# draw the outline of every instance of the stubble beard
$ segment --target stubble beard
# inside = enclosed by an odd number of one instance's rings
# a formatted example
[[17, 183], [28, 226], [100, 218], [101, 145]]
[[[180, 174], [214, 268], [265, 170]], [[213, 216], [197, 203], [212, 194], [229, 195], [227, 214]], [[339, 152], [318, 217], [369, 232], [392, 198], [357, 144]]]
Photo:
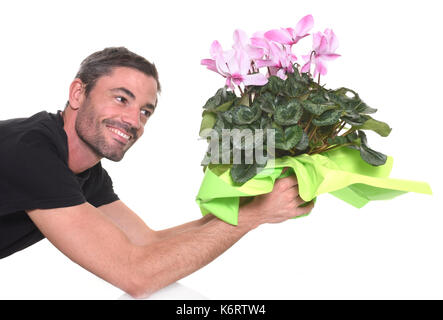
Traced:
[[126, 151], [128, 150], [129, 146], [121, 146], [114, 143], [112, 144], [107, 141], [104, 130], [107, 130], [105, 124], [99, 121], [95, 112], [95, 107], [89, 104], [87, 99], [82, 107], [79, 109], [75, 124], [75, 129], [78, 136], [91, 150], [101, 158], [105, 158], [117, 162], [122, 160]]

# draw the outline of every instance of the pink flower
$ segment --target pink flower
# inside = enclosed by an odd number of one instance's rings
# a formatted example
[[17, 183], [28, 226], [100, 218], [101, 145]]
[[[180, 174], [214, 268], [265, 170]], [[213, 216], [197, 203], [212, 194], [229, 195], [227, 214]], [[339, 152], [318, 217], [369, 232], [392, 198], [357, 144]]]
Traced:
[[309, 55], [303, 56], [303, 59], [308, 62], [302, 67], [301, 72], [309, 72], [312, 62], [315, 66], [314, 77], [318, 74], [323, 75], [327, 74], [326, 61], [333, 60], [341, 56], [338, 54], [334, 53], [338, 46], [338, 41], [335, 35], [331, 29], [326, 29], [323, 34], [320, 32], [313, 34], [313, 52]]
[[238, 86], [242, 83], [246, 86], [251, 85], [262, 85], [266, 84], [268, 80], [263, 74], [257, 73], [251, 73], [251, 64], [252, 58], [248, 54], [248, 50], [245, 49], [245, 44], [241, 38], [243, 36], [240, 34], [235, 44], [236, 48], [228, 51], [223, 51], [221, 46], [216, 40], [212, 43], [210, 52], [213, 59], [203, 59], [200, 64], [208, 66], [207, 68], [220, 74], [226, 78], [226, 85], [234, 91], [234, 84]]
[[269, 31], [264, 34], [265, 38], [282, 44], [291, 46], [296, 43], [301, 39], [309, 35], [307, 32], [313, 27], [314, 21], [312, 15], [307, 15], [300, 20], [296, 25], [295, 29], [289, 28], [283, 28]]
[[270, 60], [268, 65], [270, 68], [270, 75], [275, 75], [279, 77], [284, 80], [286, 79], [286, 73], [294, 73], [293, 67], [293, 63], [298, 59], [291, 51], [290, 47], [286, 46], [281, 46], [275, 43], [270, 43]]
[[260, 59], [262, 58], [264, 53], [264, 49], [261, 48], [253, 45], [250, 42], [250, 40], [244, 31], [237, 29], [234, 33], [234, 43], [233, 48], [237, 51], [245, 51], [247, 55], [252, 59], [250, 60]]
[[276, 43], [265, 38], [263, 32], [256, 32], [251, 39], [251, 42], [254, 46], [262, 48], [264, 51], [264, 55], [263, 59], [254, 61], [258, 68], [267, 67], [269, 68], [269, 74], [278, 76], [283, 79], [286, 79], [286, 73], [294, 73], [293, 67], [293, 63], [298, 59], [292, 52], [290, 47], [286, 45], [280, 45]]

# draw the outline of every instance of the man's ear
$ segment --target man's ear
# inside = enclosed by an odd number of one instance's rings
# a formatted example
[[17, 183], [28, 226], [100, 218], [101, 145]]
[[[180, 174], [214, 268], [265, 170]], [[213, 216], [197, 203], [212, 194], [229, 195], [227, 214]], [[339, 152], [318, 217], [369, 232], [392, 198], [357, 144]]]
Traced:
[[72, 82], [69, 89], [69, 104], [70, 108], [74, 110], [78, 110], [83, 103], [83, 102], [85, 98], [85, 86], [83, 82], [78, 78], [77, 78], [72, 81]]

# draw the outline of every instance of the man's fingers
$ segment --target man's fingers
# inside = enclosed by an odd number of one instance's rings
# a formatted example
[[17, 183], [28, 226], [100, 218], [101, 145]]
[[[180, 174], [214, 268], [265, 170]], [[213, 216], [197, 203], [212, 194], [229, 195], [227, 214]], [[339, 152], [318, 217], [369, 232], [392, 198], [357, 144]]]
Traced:
[[296, 210], [297, 214], [295, 215], [298, 216], [304, 215], [308, 213], [313, 209], [314, 205], [314, 201], [311, 201], [310, 203], [305, 206], [301, 207], [299, 206]]
[[275, 185], [277, 185], [280, 191], [284, 191], [296, 185], [298, 185], [298, 183], [297, 179], [295, 175], [293, 175], [283, 178], [277, 179]]

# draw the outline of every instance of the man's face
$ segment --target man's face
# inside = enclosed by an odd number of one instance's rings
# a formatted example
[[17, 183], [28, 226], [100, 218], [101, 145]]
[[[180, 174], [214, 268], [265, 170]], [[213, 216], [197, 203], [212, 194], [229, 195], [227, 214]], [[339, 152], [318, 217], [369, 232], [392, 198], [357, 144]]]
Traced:
[[120, 161], [126, 152], [143, 134], [145, 124], [154, 111], [157, 99], [157, 84], [154, 78], [146, 75], [136, 69], [124, 67], [116, 67], [110, 74], [99, 78], [79, 109], [75, 124], [77, 135], [98, 155], [113, 161]]

